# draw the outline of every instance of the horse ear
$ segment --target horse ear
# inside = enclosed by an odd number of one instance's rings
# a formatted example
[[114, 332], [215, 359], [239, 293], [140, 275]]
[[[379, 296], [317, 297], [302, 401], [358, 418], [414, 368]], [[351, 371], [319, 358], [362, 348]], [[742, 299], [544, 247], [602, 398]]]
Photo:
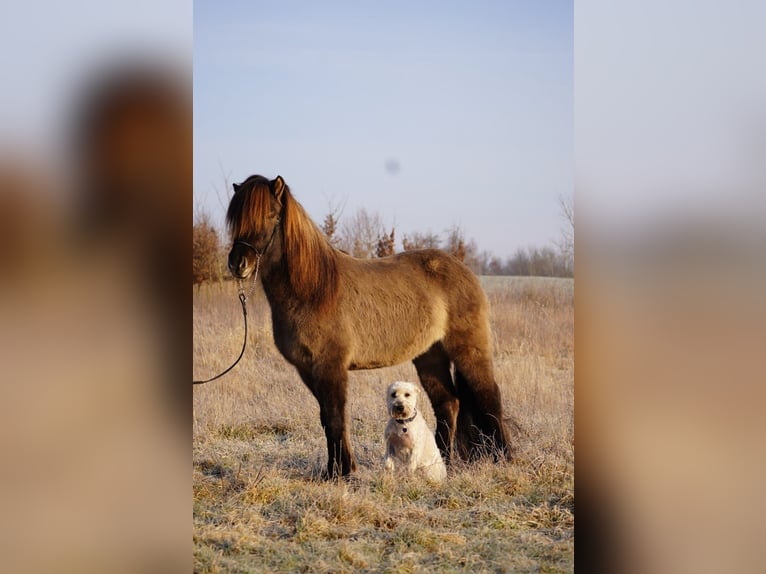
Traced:
[[282, 177], [278, 175], [272, 182], [272, 187], [274, 195], [277, 200], [281, 205], [283, 203], [282, 198], [286, 186]]
[[239, 191], [240, 187], [240, 185], [236, 183], [233, 183], [233, 189], [236, 194]]

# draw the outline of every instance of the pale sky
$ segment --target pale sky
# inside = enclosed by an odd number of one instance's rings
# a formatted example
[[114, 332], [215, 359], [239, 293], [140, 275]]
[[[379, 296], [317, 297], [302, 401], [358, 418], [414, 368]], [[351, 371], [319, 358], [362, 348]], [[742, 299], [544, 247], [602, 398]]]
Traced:
[[[578, 2], [575, 34], [577, 83], [573, 94], [573, 19], [571, 2], [372, 3], [222, 2], [177, 0], [117, 2], [32, 0], [16, 4], [0, 22], [5, 90], [0, 115], [0, 149], [16, 151], [56, 148], [88, 73], [123, 54], [176, 53], [183, 66], [191, 66], [193, 7], [195, 115], [195, 201], [220, 222], [226, 198], [222, 180], [240, 181], [252, 173], [283, 176], [315, 219], [325, 216], [328, 200], [346, 201], [346, 216], [362, 205], [379, 213], [402, 234], [417, 230], [438, 232], [457, 223], [484, 248], [506, 257], [519, 246], [547, 244], [559, 235], [558, 195], [570, 195], [576, 178], [578, 218], [585, 228], [608, 225], [619, 230], [665, 211], [716, 213], [732, 208], [758, 219], [763, 212], [766, 76], [761, 60], [766, 2], [701, 0], [692, 4], [652, 0]], [[394, 175], [384, 169], [394, 159], [401, 169]]]
[[326, 215], [329, 202], [344, 203], [347, 218], [360, 207], [380, 213], [387, 226], [396, 225], [398, 239], [410, 231], [440, 232], [457, 223], [483, 249], [505, 258], [521, 247], [546, 245], [558, 239], [562, 222], [557, 198], [573, 194], [573, 18], [571, 1], [454, 3], [450, 2], [228, 2], [198, 1], [194, 3], [194, 207], [207, 211], [220, 225], [229, 193], [223, 181], [240, 182], [253, 173], [284, 177], [296, 197], [318, 222]]
[[184, 73], [191, 69], [192, 45], [192, 5], [186, 0], [131, 0], [127, 2], [103, 2], [99, 0], [69, 0], [64, 3], [51, 0], [28, 0], [7, 4], [0, 20], [0, 67], [3, 71], [3, 90], [0, 111], [0, 146], [47, 153], [57, 146], [68, 147], [73, 113], [81, 103], [82, 90], [90, 85], [94, 75], [127, 59], [141, 58], [149, 62], [160, 60], [164, 63], [176, 65]]

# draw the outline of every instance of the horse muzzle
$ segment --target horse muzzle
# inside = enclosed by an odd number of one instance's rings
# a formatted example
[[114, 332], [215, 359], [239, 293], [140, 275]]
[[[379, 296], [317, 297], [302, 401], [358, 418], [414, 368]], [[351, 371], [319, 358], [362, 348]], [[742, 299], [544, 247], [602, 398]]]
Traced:
[[241, 279], [245, 279], [250, 276], [255, 268], [255, 257], [249, 258], [239, 249], [235, 247], [230, 251], [228, 258], [227, 265], [230, 272], [235, 278]]

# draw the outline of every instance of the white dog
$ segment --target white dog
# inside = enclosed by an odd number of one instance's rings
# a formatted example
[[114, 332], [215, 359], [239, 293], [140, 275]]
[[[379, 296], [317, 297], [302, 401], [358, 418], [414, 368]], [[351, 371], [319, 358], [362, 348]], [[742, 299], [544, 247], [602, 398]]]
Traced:
[[394, 382], [388, 387], [387, 394], [388, 411], [391, 417], [385, 429], [386, 453], [384, 460], [385, 468], [390, 471], [401, 469], [411, 472], [420, 471], [431, 481], [440, 483], [446, 476], [446, 468], [436, 444], [433, 432], [428, 427], [423, 417], [417, 410], [417, 399], [420, 391], [416, 384], [408, 382]]

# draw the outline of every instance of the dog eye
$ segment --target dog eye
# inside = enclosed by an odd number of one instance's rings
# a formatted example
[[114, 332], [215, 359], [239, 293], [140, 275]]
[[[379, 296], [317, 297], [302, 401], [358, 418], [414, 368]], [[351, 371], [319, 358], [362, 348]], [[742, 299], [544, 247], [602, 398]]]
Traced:
[[405, 393], [405, 397], [410, 397], [410, 393]]
[[396, 396], [396, 392], [392, 392], [391, 395], [392, 398], [395, 398]]

